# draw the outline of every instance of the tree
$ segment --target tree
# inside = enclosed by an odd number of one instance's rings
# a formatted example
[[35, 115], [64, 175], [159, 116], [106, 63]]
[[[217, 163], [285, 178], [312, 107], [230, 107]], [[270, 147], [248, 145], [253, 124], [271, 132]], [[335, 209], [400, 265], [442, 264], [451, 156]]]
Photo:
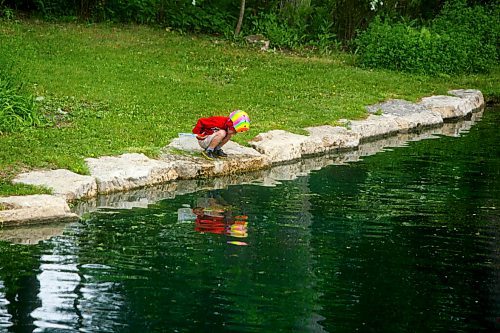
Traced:
[[245, 7], [245, 0], [241, 0], [240, 5], [240, 11], [238, 20], [237, 25], [235, 31], [235, 36], [238, 36], [241, 30], [244, 15]]

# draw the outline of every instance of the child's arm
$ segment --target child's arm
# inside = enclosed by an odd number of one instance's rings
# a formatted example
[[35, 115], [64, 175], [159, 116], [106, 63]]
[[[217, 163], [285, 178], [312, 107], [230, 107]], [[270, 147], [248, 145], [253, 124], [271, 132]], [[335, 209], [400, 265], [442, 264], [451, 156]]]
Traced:
[[195, 126], [192, 130], [193, 133], [196, 134], [201, 134], [203, 129], [202, 119], [200, 117], [197, 122]]
[[206, 136], [207, 135], [203, 134], [204, 130], [203, 118], [200, 118], [195, 126], [192, 131], [196, 136], [198, 139], [203, 140]]

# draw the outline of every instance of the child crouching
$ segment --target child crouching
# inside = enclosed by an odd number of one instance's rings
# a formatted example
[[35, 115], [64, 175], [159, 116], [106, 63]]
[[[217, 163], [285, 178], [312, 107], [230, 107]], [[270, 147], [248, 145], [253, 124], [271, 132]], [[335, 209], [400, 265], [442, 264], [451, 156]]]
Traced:
[[249, 130], [250, 124], [250, 120], [246, 112], [240, 110], [236, 110], [230, 113], [229, 117], [223, 116], [215, 116], [198, 119], [196, 126], [192, 130], [198, 140], [199, 146], [205, 150], [201, 154], [206, 158], [210, 160], [227, 157], [222, 148], [236, 133]]

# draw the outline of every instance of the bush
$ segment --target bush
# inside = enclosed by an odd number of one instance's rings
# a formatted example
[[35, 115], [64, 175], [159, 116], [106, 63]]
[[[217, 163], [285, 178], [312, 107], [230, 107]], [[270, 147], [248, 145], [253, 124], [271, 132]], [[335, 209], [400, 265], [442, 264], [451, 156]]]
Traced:
[[215, 2], [206, 0], [109, 0], [104, 1], [98, 0], [0, 0], [0, 16], [3, 3], [8, 8], [12, 8], [41, 16], [46, 19], [67, 20], [73, 20], [80, 19], [94, 21], [107, 21], [121, 23], [155, 24], [183, 31], [213, 33], [225, 33], [229, 30], [233, 30], [236, 20], [235, 16], [239, 8], [235, 3], [228, 0], [223, 0]]
[[110, 1], [100, 3], [93, 8], [92, 13], [92, 17], [99, 21], [107, 21], [129, 23], [152, 24], [156, 24], [185, 32], [196, 32], [225, 34], [233, 30], [236, 18], [231, 12], [223, 8], [217, 8], [212, 6], [207, 2], [201, 2], [201, 4], [193, 4], [193, 0], [170, 1], [172, 0], [108, 0]]
[[273, 13], [260, 13], [260, 14], [253, 16], [249, 19], [251, 23], [249, 29], [251, 34], [261, 34], [268, 38], [271, 44], [276, 47], [292, 49], [302, 44], [303, 40], [305, 36], [300, 32], [298, 28], [295, 28], [288, 25], [283, 21], [279, 19], [278, 15]]
[[329, 18], [329, 13], [327, 7], [309, 7], [309, 10], [303, 9], [297, 13], [288, 12], [283, 13], [275, 12], [261, 13], [247, 17], [247, 24], [244, 28], [246, 34], [260, 34], [269, 39], [271, 45], [279, 48], [294, 49], [305, 46], [317, 48], [322, 52], [327, 53], [339, 48], [339, 43], [333, 31], [333, 25]]
[[500, 23], [498, 17], [498, 6], [489, 9], [478, 6], [470, 8], [465, 6], [464, 1], [458, 0], [449, 2], [443, 10], [441, 15], [432, 22], [429, 27], [415, 27], [408, 23], [401, 23], [383, 22], [379, 19], [375, 19], [366, 31], [360, 34], [356, 41], [360, 64], [365, 67], [390, 69], [429, 75], [486, 72], [498, 63], [499, 53], [497, 49]]
[[160, 23], [181, 31], [200, 32], [207, 33], [228, 34], [233, 31], [237, 19], [231, 11], [224, 10], [220, 10], [207, 4], [199, 5], [192, 5], [192, 1], [187, 1], [183, 4], [177, 4], [183, 8], [171, 8], [165, 12], [165, 17]]
[[488, 7], [484, 6], [480, 6], [466, 7], [466, 0], [454, 0], [448, 2], [443, 9], [441, 13], [432, 23], [432, 29], [437, 33], [446, 33], [454, 40], [459, 41], [467, 46], [462, 49], [468, 53], [468, 58], [472, 72], [486, 72], [490, 68], [492, 64], [500, 60], [500, 22], [500, 5]]

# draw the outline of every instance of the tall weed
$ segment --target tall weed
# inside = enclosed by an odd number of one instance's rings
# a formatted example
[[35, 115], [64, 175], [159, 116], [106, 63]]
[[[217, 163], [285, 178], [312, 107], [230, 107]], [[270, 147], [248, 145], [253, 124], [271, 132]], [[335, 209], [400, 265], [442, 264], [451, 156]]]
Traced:
[[30, 127], [46, 125], [47, 121], [43, 115], [39, 111], [37, 105], [33, 96], [27, 93], [22, 89], [22, 85], [17, 84], [13, 76], [6, 67], [0, 68], [0, 135], [11, 132], [18, 132]]

